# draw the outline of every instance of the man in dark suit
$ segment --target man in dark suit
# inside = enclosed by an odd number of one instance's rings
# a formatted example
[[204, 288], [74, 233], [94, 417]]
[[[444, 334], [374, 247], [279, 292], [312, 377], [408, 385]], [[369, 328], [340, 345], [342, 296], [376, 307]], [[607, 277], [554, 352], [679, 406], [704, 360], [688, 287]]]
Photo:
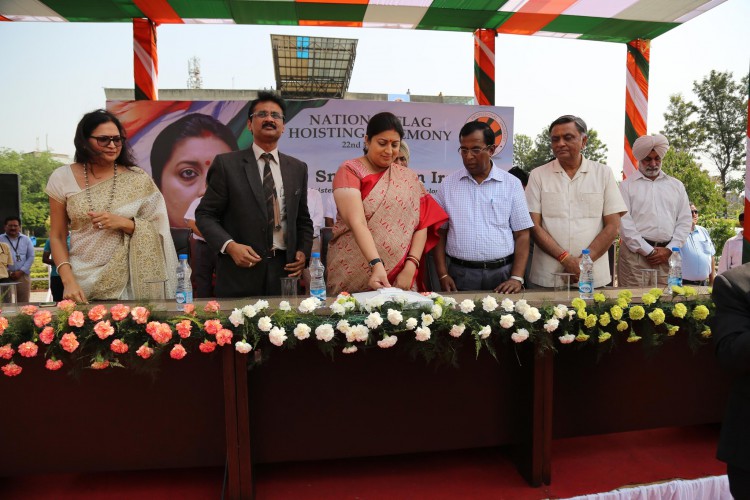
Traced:
[[313, 227], [307, 205], [307, 165], [299, 160], [278, 152], [277, 143], [284, 130], [285, 103], [281, 98], [271, 92], [260, 92], [257, 99], [250, 102], [248, 128], [253, 134], [253, 145], [247, 150], [217, 155], [207, 175], [207, 190], [196, 212], [196, 223], [211, 249], [219, 254], [215, 292], [218, 297], [235, 297], [280, 295], [280, 278], [284, 276], [300, 276], [310, 252], [313, 238]]
[[731, 493], [738, 500], [750, 500], [750, 262], [716, 276], [713, 286], [712, 297], [716, 306], [716, 312], [711, 324], [715, 343], [716, 355], [722, 367], [732, 373], [735, 377], [733, 381], [719, 441], [717, 458], [727, 463], [727, 469]]

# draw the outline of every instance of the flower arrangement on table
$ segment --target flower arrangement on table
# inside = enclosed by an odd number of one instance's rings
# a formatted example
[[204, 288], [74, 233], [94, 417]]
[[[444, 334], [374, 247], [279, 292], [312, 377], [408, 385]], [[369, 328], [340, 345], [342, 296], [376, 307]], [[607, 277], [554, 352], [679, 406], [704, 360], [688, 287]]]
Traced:
[[70, 301], [61, 301], [54, 312], [31, 305], [22, 307], [20, 313], [10, 319], [0, 315], [0, 360], [8, 360], [0, 369], [7, 376], [19, 375], [26, 358], [43, 357], [47, 369], [54, 371], [66, 366], [100, 370], [112, 367], [140, 367], [167, 353], [175, 361], [193, 353], [210, 354], [220, 347], [233, 347], [237, 352], [246, 354], [254, 350], [273, 355], [275, 349], [293, 348], [304, 342], [315, 342], [324, 353], [331, 355], [337, 352], [352, 354], [365, 349], [401, 349], [426, 360], [456, 364], [457, 352], [470, 340], [477, 355], [483, 348], [495, 357], [498, 344], [531, 344], [539, 351], [562, 349], [570, 345], [610, 348], [617, 339], [657, 346], [667, 338], [684, 333], [693, 349], [705, 342], [712, 334], [706, 323], [713, 311], [713, 304], [690, 287], [674, 287], [672, 296], [663, 296], [661, 290], [654, 289], [642, 296], [640, 305], [632, 303], [632, 292], [622, 290], [616, 299], [607, 299], [599, 292], [589, 302], [576, 298], [571, 303], [534, 307], [524, 299], [515, 300], [488, 295], [481, 299], [461, 301], [434, 293], [427, 294], [432, 304], [413, 309], [403, 300], [378, 297], [361, 304], [348, 294], [339, 295], [325, 310], [316, 298], [303, 299], [295, 311], [286, 301], [273, 311], [265, 299], [236, 309], [227, 316], [216, 301], [210, 301], [199, 311], [190, 303], [182, 314], [171, 314], [141, 306], [124, 305], [81, 307]]

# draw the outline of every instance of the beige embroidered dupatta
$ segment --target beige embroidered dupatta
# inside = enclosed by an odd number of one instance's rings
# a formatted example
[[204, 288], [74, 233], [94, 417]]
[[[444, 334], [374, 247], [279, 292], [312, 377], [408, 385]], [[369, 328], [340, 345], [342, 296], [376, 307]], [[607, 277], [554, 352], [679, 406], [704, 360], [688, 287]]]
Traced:
[[[426, 191], [414, 172], [393, 163], [386, 171], [362, 201], [368, 226], [386, 270], [389, 274], [404, 259], [411, 244], [411, 240], [420, 220], [420, 199]], [[350, 229], [340, 218], [333, 227], [333, 236], [329, 245], [327, 262], [328, 272], [328, 291], [334, 296], [343, 291], [354, 293], [369, 290], [368, 283], [370, 272], [369, 266], [358, 246]]]

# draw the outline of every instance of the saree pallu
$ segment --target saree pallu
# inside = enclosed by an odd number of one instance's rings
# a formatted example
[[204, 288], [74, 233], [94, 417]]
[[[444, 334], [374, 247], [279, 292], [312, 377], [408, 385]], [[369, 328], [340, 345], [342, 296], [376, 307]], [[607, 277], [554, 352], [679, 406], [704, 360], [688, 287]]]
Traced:
[[[449, 217], [427, 192], [413, 170], [394, 164], [383, 172], [362, 177], [360, 190], [367, 224], [387, 273], [389, 282], [393, 283], [403, 268], [410, 250], [413, 234], [422, 229], [427, 228], [427, 238], [423, 255], [433, 248], [439, 239], [438, 230]], [[328, 272], [328, 292], [334, 296], [343, 291], [354, 293], [369, 290], [370, 267], [358, 246], [351, 230], [339, 217], [333, 229], [333, 236], [329, 245], [327, 262]], [[425, 290], [420, 271], [416, 277], [417, 289]], [[341, 168], [347, 168], [359, 160], [352, 160], [343, 164]]]
[[[69, 259], [75, 278], [89, 300], [156, 300], [175, 296], [177, 258], [170, 232], [165, 202], [160, 192], [149, 176], [139, 169], [128, 170], [123, 168], [118, 174], [110, 209], [112, 213], [135, 221], [135, 230], [131, 236], [123, 232], [94, 228], [87, 213], [89, 206], [85, 189], [68, 194], [64, 201], [70, 222], [71, 233]], [[102, 211], [107, 206], [112, 190], [112, 178], [90, 187], [89, 191], [94, 211]], [[52, 178], [47, 193], [56, 198]], [[75, 181], [71, 170], [67, 182]]]

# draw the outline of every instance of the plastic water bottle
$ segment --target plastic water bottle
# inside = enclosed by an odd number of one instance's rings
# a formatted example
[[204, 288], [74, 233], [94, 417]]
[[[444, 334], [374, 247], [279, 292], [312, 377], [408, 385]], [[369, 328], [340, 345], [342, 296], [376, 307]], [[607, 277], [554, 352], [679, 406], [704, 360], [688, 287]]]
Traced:
[[178, 311], [183, 311], [185, 305], [193, 303], [193, 291], [191, 281], [191, 276], [192, 272], [188, 262], [188, 256], [185, 254], [179, 254], [179, 261], [176, 272], [177, 278], [176, 296], [177, 308]]
[[676, 247], [672, 247], [672, 253], [669, 259], [669, 270], [667, 291], [668, 295], [672, 293], [672, 286], [682, 286], [682, 260], [680, 248]]
[[579, 289], [579, 296], [583, 299], [593, 299], [594, 287], [594, 263], [590, 256], [590, 250], [585, 248], [582, 252], [582, 258], [579, 266], [580, 270], [580, 274], [578, 283]]
[[324, 304], [326, 300], [326, 286], [324, 276], [324, 272], [325, 268], [320, 258], [320, 253], [314, 252], [312, 254], [309, 266], [309, 270], [311, 279], [309, 288], [311, 297], [315, 297], [319, 299]]

